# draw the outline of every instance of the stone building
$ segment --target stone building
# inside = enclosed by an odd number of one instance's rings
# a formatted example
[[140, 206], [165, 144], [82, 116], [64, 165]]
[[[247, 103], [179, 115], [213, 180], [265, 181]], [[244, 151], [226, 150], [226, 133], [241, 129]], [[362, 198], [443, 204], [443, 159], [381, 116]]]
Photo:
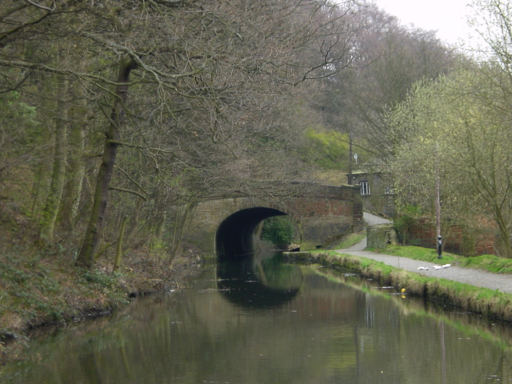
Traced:
[[385, 172], [355, 171], [351, 174], [347, 175], [348, 183], [354, 185], [359, 185], [364, 211], [370, 212], [381, 216], [394, 217], [396, 212], [395, 209], [394, 194], [389, 174]]

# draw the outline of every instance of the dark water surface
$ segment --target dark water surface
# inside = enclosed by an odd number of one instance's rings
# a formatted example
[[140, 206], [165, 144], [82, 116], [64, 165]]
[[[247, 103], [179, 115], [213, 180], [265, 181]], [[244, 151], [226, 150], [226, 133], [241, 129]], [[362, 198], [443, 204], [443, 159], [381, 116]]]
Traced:
[[332, 275], [320, 268], [298, 267], [267, 260], [253, 265], [235, 264], [211, 268], [191, 287], [161, 296], [142, 299], [111, 318], [94, 321], [61, 331], [36, 343], [30, 351], [30, 357], [26, 362], [7, 367], [0, 381], [8, 383], [160, 383], [186, 384], [217, 383], [316, 383], [414, 383], [512, 383], [512, 340], [510, 327], [485, 323], [477, 318], [455, 313], [438, 313], [426, 309], [422, 303], [393, 293], [387, 288], [371, 289], [357, 277], [347, 274]]

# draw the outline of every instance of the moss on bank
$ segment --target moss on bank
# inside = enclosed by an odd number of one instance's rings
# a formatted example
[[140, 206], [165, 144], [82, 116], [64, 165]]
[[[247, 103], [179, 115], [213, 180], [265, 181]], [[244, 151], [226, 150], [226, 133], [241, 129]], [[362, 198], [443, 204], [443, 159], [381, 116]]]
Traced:
[[72, 233], [45, 247], [40, 247], [38, 240], [39, 227], [15, 205], [5, 203], [0, 200], [0, 364], [9, 359], [15, 359], [22, 353], [29, 340], [31, 330], [48, 325], [62, 326], [77, 321], [109, 314], [117, 308], [130, 302], [130, 297], [177, 287], [190, 276], [199, 271], [200, 260], [196, 252], [188, 251], [181, 256], [171, 260], [164, 250], [151, 251], [143, 246], [126, 250], [121, 268], [113, 273], [114, 256], [104, 251], [97, 261], [95, 267], [89, 270], [78, 268], [74, 265], [79, 243]]
[[155, 255], [133, 252], [126, 255], [123, 267], [117, 272], [112, 272], [111, 263], [99, 261], [97, 267], [91, 270], [74, 267], [72, 258], [66, 252], [42, 251], [26, 246], [0, 251], [0, 363], [19, 357], [28, 342], [31, 329], [49, 325], [61, 325], [109, 314], [114, 310], [129, 303], [131, 297], [177, 287], [188, 275], [198, 270], [198, 258], [193, 255], [176, 259], [170, 268], [169, 262]]
[[432, 301], [444, 303], [458, 307], [464, 310], [479, 313], [492, 319], [497, 319], [512, 322], [512, 295], [489, 289], [477, 287], [444, 279], [428, 277], [396, 268], [374, 260], [336, 253], [331, 251], [307, 252], [286, 253], [285, 257], [291, 260], [308, 263], [317, 263], [336, 270], [348, 268], [359, 272], [365, 277], [370, 277], [377, 280], [382, 285], [392, 285], [398, 290], [405, 288], [408, 294], [424, 297]]

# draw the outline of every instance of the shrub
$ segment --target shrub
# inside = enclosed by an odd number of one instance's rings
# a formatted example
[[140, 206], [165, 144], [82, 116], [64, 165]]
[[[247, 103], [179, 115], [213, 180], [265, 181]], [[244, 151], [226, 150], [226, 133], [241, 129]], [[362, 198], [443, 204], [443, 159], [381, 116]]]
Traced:
[[292, 242], [294, 235], [294, 225], [292, 224], [287, 216], [276, 216], [265, 220], [264, 223], [261, 236], [262, 239], [270, 241], [274, 244], [280, 246], [284, 246], [288, 245]]

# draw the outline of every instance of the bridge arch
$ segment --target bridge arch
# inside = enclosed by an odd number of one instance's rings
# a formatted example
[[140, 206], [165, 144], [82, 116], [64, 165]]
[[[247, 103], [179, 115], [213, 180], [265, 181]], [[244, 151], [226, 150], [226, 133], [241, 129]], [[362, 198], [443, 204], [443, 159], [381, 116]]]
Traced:
[[348, 186], [333, 187], [306, 183], [282, 183], [280, 190], [273, 185], [269, 190], [273, 193], [261, 193], [256, 190], [254, 195], [243, 195], [239, 192], [204, 200], [195, 205], [183, 230], [183, 241], [214, 257], [221, 259], [236, 254], [243, 255], [251, 250], [253, 233], [258, 223], [267, 218], [280, 215], [288, 215], [297, 227], [302, 245], [311, 248], [325, 245], [348, 233], [359, 230], [362, 226], [362, 203], [358, 187]]
[[267, 218], [275, 216], [288, 215], [284, 210], [261, 206], [242, 209], [230, 215], [223, 220], [217, 229], [215, 241], [216, 245], [216, 252], [219, 260], [238, 258], [251, 254], [253, 250], [252, 245], [254, 232], [259, 223]]

